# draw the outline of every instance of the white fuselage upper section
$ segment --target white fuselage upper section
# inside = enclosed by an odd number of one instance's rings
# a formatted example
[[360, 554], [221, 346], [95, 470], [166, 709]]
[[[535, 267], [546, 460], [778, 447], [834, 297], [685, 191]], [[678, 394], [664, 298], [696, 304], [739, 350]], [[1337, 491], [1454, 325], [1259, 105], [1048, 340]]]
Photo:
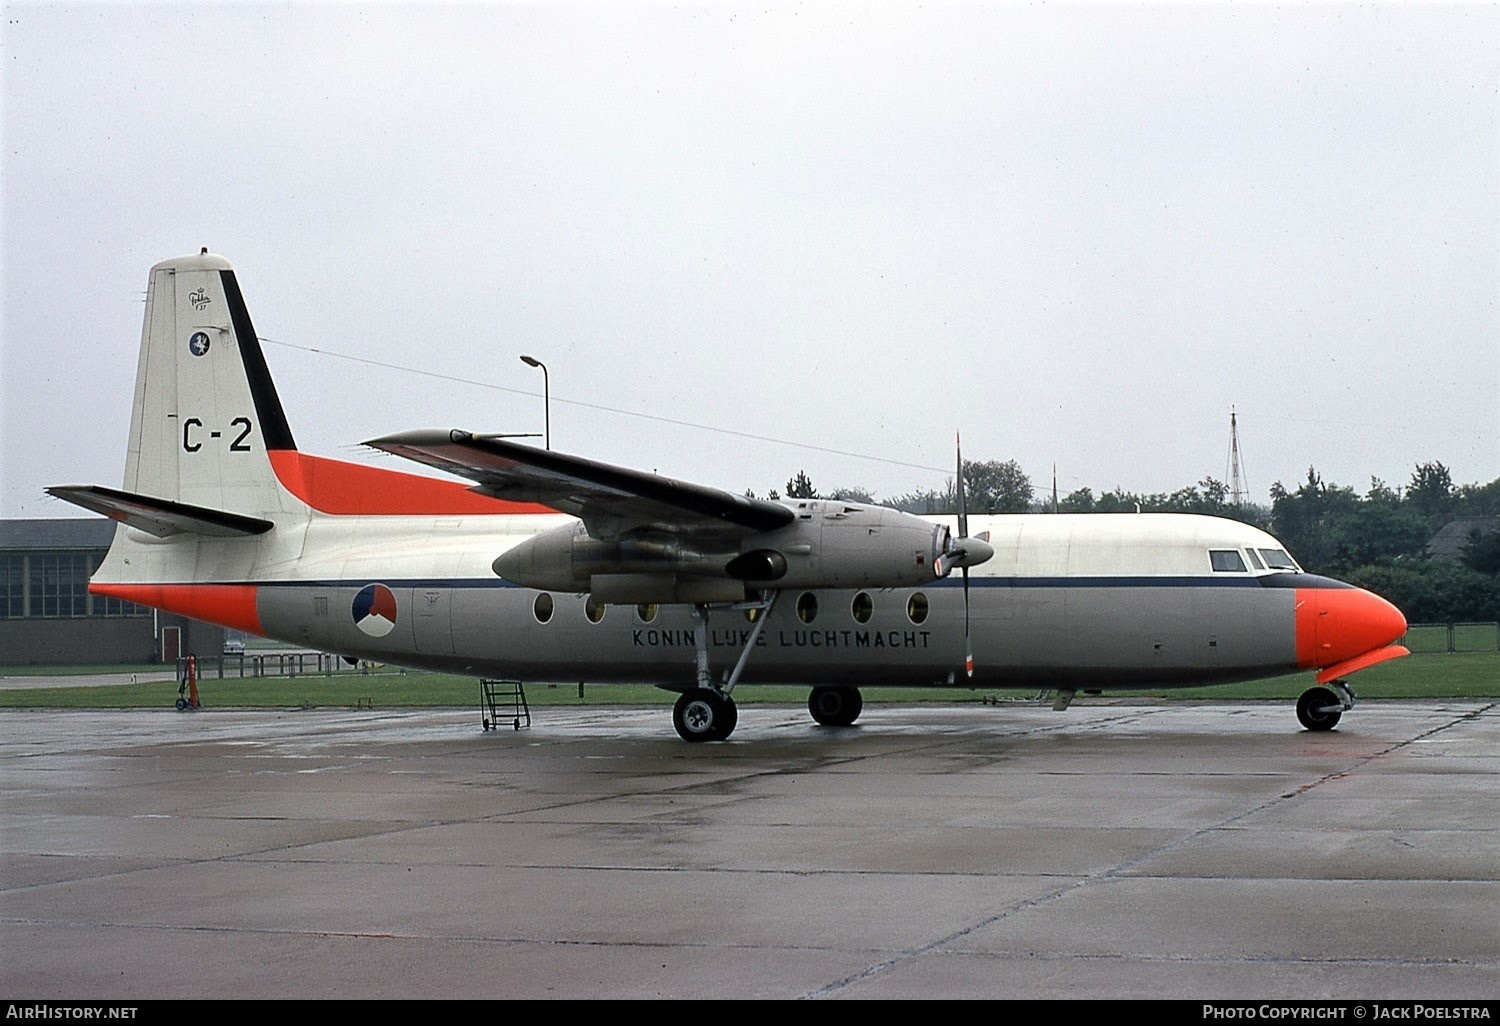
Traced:
[[[494, 579], [494, 558], [537, 535], [575, 521], [565, 514], [509, 514], [490, 516], [273, 516], [277, 528], [259, 538], [221, 539], [183, 535], [163, 540], [124, 528], [128, 547], [117, 546], [94, 579], [101, 581], [170, 580], [203, 581], [205, 572], [215, 580], [239, 583], [264, 583], [300, 580], [354, 581], [387, 578], [439, 580]], [[1208, 554], [1216, 550], [1281, 550], [1280, 542], [1262, 530], [1228, 519], [1181, 514], [1124, 513], [970, 516], [970, 532], [987, 534], [995, 556], [969, 571], [974, 578], [1063, 578], [1215, 576]], [[956, 530], [955, 517], [924, 518]], [[119, 564], [126, 547], [132, 553], [129, 571]], [[1246, 562], [1246, 573], [1257, 572]]]

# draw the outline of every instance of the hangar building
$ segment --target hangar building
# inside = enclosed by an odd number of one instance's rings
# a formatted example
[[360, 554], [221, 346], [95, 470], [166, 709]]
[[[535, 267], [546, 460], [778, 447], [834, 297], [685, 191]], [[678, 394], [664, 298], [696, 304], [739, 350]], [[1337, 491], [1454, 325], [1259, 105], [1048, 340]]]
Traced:
[[113, 537], [116, 524], [105, 518], [0, 520], [0, 665], [175, 663], [179, 655], [194, 653], [219, 656], [224, 646], [224, 628], [112, 598], [88, 594], [88, 578], [101, 563]]

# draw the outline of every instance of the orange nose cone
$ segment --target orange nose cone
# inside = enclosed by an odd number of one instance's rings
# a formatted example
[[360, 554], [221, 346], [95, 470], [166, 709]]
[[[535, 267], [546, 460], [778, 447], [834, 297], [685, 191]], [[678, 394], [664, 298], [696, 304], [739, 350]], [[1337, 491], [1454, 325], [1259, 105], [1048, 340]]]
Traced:
[[1407, 622], [1400, 610], [1379, 596], [1359, 588], [1298, 589], [1296, 622], [1298, 664], [1304, 667], [1328, 667], [1390, 645], [1406, 632]]

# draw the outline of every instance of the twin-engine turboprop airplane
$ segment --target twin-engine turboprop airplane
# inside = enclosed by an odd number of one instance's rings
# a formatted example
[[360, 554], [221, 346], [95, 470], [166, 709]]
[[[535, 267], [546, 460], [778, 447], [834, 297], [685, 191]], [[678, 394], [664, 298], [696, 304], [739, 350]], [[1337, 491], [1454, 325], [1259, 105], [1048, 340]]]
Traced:
[[1296, 704], [1307, 729], [1329, 730], [1355, 700], [1343, 676], [1407, 652], [1395, 643], [1407, 627], [1399, 610], [1368, 591], [1302, 572], [1274, 537], [1232, 520], [1172, 514], [1017, 515], [965, 518], [923, 518], [874, 505], [828, 500], [762, 501], [461, 430], [417, 431], [375, 439], [370, 445], [467, 478], [470, 484], [311, 456], [298, 452], [230, 263], [207, 252], [157, 264], [151, 271], [123, 489], [65, 485], [48, 491], [120, 522], [110, 551], [89, 590], [324, 651], [432, 669], [528, 681], [649, 682], [679, 693], [673, 725], [689, 741], [724, 740], [737, 723], [732, 691], [740, 683], [806, 684], [815, 721], [848, 726], [861, 712], [863, 685], [1056, 688], [1061, 709], [1079, 689], [1208, 684], [1312, 670], [1318, 682]]

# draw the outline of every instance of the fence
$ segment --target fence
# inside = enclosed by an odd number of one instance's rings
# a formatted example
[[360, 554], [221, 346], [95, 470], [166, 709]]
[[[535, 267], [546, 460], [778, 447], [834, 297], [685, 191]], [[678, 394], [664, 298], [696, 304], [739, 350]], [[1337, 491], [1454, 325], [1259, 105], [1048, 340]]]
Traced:
[[[245, 652], [227, 652], [220, 656], [197, 656], [197, 671], [199, 679], [237, 677], [294, 677], [298, 676], [353, 677], [381, 674], [406, 674], [406, 669], [392, 665], [361, 661], [351, 664], [339, 656], [328, 653], [309, 651], [251, 651]], [[183, 671], [184, 660], [179, 659], [179, 677]]]
[[1500, 649], [1500, 622], [1483, 623], [1410, 624], [1406, 635], [1398, 642], [1404, 645], [1414, 654], [1470, 652], [1494, 652]]

